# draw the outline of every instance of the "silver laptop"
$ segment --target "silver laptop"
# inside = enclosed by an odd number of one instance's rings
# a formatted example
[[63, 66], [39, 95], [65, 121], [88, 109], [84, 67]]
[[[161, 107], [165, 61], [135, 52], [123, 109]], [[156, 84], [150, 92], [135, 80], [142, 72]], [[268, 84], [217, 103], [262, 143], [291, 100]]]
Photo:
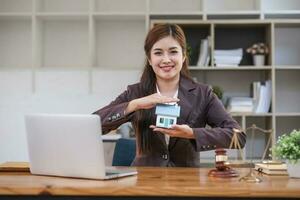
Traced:
[[110, 169], [108, 170], [105, 166], [103, 143], [101, 136], [101, 126], [100, 117], [96, 115], [52, 114], [30, 114], [25, 116], [25, 121], [27, 136], [30, 170], [32, 174], [83, 178], [96, 179], [108, 179], [122, 177], [137, 174], [137, 171], [128, 168], [123, 170]]

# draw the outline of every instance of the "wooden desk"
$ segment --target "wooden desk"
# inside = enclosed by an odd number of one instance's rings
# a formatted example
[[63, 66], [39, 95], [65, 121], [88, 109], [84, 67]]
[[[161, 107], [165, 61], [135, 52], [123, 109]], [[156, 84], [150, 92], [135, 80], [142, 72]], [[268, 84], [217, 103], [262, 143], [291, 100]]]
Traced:
[[[112, 180], [105, 181], [55, 177], [31, 175], [29, 172], [0, 172], [0, 197], [19, 199], [20, 195], [26, 199], [37, 198], [48, 199], [58, 197], [63, 200], [67, 198], [74, 199], [75, 194], [79, 199], [89, 197], [93, 198], [120, 199], [115, 197], [126, 197], [123, 199], [134, 199], [147, 197], [147, 199], [158, 199], [158, 197], [167, 197], [165, 199], [178, 199], [184, 197], [192, 197], [184, 199], [210, 199], [211, 196], [214, 199], [233, 199], [237, 197], [242, 198], [261, 198], [265, 199], [280, 198], [300, 198], [300, 179], [292, 179], [285, 176], [280, 177], [276, 176], [271, 177], [266, 175], [262, 176], [263, 182], [258, 184], [251, 183], [239, 182], [237, 178], [226, 179], [207, 177], [209, 169], [205, 168], [167, 168], [137, 167], [139, 175]], [[248, 169], [237, 169], [243, 177], [248, 171]]]

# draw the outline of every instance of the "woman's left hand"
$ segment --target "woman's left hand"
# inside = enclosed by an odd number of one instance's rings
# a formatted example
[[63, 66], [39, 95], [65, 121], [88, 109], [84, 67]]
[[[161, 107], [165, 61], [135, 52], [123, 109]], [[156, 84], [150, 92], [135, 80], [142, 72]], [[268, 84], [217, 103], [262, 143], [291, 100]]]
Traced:
[[176, 125], [172, 125], [172, 127], [170, 129], [157, 127], [153, 125], [150, 126], [150, 128], [152, 128], [154, 132], [160, 132], [164, 134], [169, 135], [171, 137], [178, 137], [182, 138], [195, 139], [195, 137], [192, 128], [191, 128], [187, 125], [180, 125], [174, 124]]

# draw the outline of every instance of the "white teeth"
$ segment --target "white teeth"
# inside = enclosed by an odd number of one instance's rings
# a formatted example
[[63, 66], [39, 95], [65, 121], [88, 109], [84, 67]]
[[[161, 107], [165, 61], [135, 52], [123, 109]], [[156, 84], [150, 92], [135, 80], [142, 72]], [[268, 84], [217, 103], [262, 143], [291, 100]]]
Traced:
[[161, 68], [172, 67], [174, 66], [161, 66]]

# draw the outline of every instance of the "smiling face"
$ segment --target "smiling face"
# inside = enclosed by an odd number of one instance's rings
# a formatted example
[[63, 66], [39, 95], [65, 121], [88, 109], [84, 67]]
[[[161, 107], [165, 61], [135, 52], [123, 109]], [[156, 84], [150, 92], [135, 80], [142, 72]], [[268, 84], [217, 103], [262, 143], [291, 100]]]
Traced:
[[151, 49], [149, 62], [152, 67], [153, 71], [155, 72], [157, 80], [158, 79], [165, 80], [171, 80], [178, 79], [179, 81], [180, 72], [182, 68], [183, 63], [185, 59], [182, 48], [178, 42], [172, 37], [170, 35], [159, 40], [155, 43]]

